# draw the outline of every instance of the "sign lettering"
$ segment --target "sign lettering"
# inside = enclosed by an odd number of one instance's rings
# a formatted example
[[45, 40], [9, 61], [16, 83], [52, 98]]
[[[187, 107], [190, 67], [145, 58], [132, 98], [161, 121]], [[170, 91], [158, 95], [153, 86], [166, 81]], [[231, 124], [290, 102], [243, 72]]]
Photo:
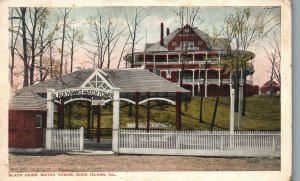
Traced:
[[70, 90], [66, 90], [56, 91], [56, 92], [52, 94], [52, 99], [59, 99], [65, 97], [79, 96], [83, 96], [85, 95], [99, 97], [103, 99], [113, 99], [113, 93], [109, 91], [105, 90], [87, 89], [74, 89]]

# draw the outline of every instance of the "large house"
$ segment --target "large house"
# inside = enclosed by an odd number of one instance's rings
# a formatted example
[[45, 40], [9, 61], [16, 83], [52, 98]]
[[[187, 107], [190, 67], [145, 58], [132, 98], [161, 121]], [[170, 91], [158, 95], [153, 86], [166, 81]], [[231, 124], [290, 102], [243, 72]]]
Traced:
[[[172, 82], [177, 85], [180, 85], [180, 81], [182, 81], [182, 87], [190, 90], [193, 96], [199, 95], [208, 96], [215, 96], [218, 94], [219, 86], [222, 86], [221, 96], [229, 96], [230, 90], [230, 75], [223, 72], [227, 72], [220, 65], [220, 61], [225, 54], [226, 56], [226, 47], [229, 45], [225, 38], [213, 38], [206, 33], [197, 28], [186, 25], [182, 28], [178, 28], [171, 33], [168, 27], [166, 30], [166, 37], [164, 34], [164, 24], [161, 22], [161, 28], [160, 41], [152, 44], [147, 43], [143, 52], [135, 52], [132, 59], [132, 54], [128, 54], [123, 58], [128, 62], [132, 62], [133, 58], [133, 67], [140, 67], [144, 65], [145, 69]], [[253, 86], [252, 75], [254, 72], [252, 64], [248, 60], [248, 71], [246, 83], [247, 88], [243, 91], [247, 97], [258, 93], [258, 86]], [[223, 78], [222, 85], [221, 84], [221, 78]]]

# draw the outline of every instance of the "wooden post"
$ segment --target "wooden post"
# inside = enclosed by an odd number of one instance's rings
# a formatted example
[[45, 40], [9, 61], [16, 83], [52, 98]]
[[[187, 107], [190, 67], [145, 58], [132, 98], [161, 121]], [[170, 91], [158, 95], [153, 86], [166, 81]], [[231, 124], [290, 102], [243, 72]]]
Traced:
[[101, 106], [97, 106], [97, 143], [100, 143], [100, 129], [101, 115]]
[[88, 102], [87, 107], [87, 139], [90, 139], [90, 135], [91, 123], [91, 118], [90, 120], [91, 116], [91, 102]]
[[231, 89], [231, 95], [230, 110], [230, 134], [233, 134], [234, 132], [234, 103], [235, 93], [235, 89]]
[[[149, 132], [150, 122], [150, 101], [148, 100], [147, 103], [147, 134]], [[150, 93], [148, 92], [146, 93], [147, 97], [148, 98], [150, 98]]]
[[60, 102], [61, 102], [58, 107], [58, 129], [64, 129], [64, 99], [62, 98], [61, 97]]
[[[92, 106], [91, 109], [92, 118], [91, 123], [91, 129], [94, 130], [94, 120], [95, 110], [94, 112], [95, 107]], [[94, 137], [93, 132], [94, 134], [93, 130], [90, 136], [90, 139], [93, 140], [93, 135]]]
[[82, 126], [80, 129], [80, 151], [83, 151], [84, 145], [84, 129]]
[[181, 92], [176, 92], [176, 130], [181, 130]]
[[139, 109], [139, 103], [138, 105], [139, 101], [139, 92], [135, 92], [135, 111], [136, 109], [135, 114], [135, 129], [138, 129], [138, 123]]

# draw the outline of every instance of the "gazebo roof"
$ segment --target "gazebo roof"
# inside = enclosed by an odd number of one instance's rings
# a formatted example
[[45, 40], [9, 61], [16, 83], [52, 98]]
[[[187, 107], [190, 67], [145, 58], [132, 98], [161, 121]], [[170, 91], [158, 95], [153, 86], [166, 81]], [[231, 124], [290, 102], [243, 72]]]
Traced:
[[[146, 93], [149, 92], [151, 97], [162, 97], [174, 100], [176, 92], [182, 92], [185, 99], [190, 99], [190, 91], [180, 87], [146, 70], [139, 68], [134, 68], [132, 69], [83, 69], [49, 80], [26, 87], [17, 91], [15, 96], [10, 101], [9, 109], [30, 110], [47, 110], [46, 101], [47, 89], [53, 89], [57, 90], [83, 88], [94, 88], [90, 86], [96, 85], [97, 88], [102, 89], [120, 88], [120, 97], [122, 98], [133, 99], [133, 95], [135, 92], [139, 92], [142, 99], [147, 97]], [[96, 84], [91, 83], [95, 79], [100, 81]]]
[[[107, 81], [112, 83], [112, 85], [121, 89], [120, 92], [123, 93], [146, 92], [155, 93], [174, 93], [176, 92], [189, 93], [190, 91], [180, 87], [148, 71], [140, 68], [135, 68], [131, 69], [103, 69], [99, 71], [107, 74], [102, 76], [107, 79]], [[26, 87], [17, 91], [17, 93], [27, 92], [31, 91], [35, 93], [46, 93], [47, 88], [52, 88], [56, 90], [72, 88], [76, 88], [80, 87], [83, 83], [93, 72], [98, 70], [88, 69], [82, 69], [71, 73], [39, 83]]]

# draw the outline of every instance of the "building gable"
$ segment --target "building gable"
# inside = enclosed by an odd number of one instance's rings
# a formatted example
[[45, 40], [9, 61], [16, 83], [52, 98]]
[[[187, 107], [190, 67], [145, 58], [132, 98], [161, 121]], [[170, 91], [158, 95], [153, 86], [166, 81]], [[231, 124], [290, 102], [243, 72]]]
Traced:
[[103, 71], [99, 69], [97, 69], [84, 81], [80, 87], [81, 88], [93, 88], [98, 89], [111, 90], [115, 87], [114, 86], [108, 78], [106, 78], [107, 76], [107, 74]]
[[185, 25], [168, 43], [168, 50], [181, 50], [181, 44], [185, 45], [183, 46], [188, 46], [188, 50], [193, 50], [197, 51], [206, 50], [208, 49], [207, 43], [195, 32], [193, 28], [188, 25]]

